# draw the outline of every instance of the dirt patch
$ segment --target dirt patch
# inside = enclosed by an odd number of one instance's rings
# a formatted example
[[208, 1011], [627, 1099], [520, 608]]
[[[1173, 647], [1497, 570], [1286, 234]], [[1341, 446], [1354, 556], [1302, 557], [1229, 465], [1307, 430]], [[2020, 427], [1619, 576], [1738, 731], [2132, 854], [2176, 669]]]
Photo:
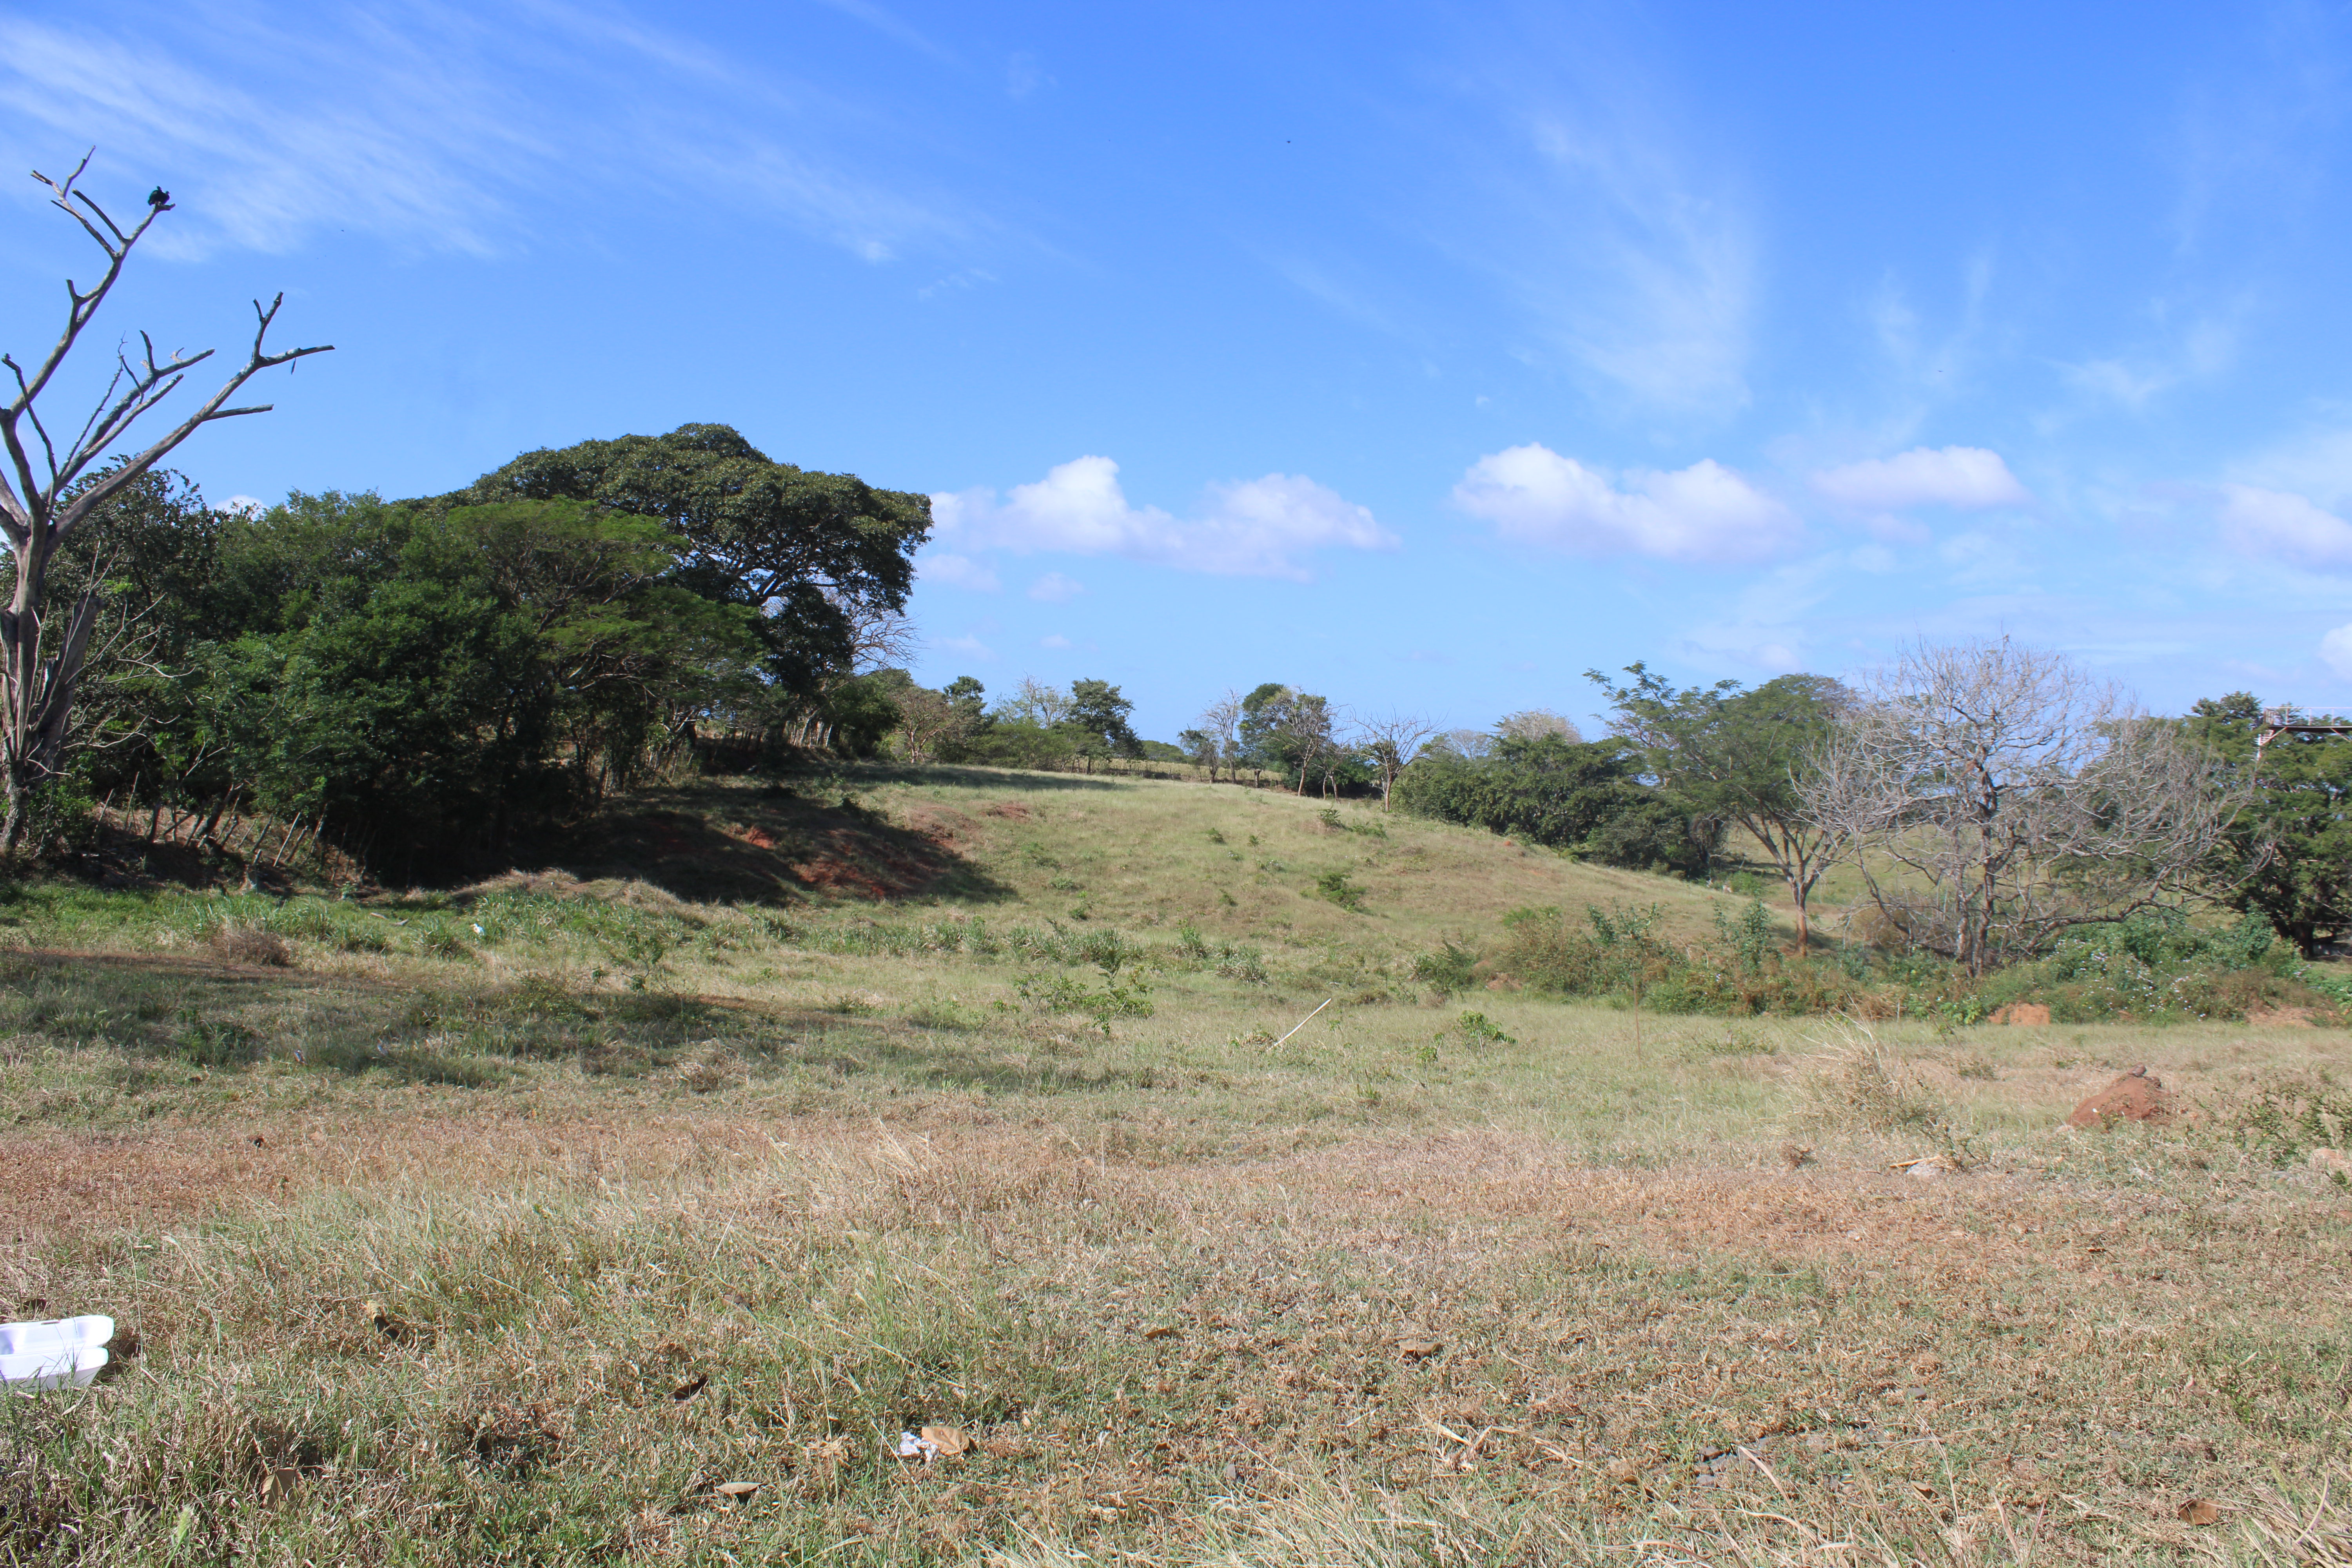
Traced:
[[1995, 1011], [1991, 1021], [1997, 1025], [2019, 1026], [2048, 1026], [2053, 1021], [2050, 1008], [2045, 1005], [2032, 1003], [2013, 1003]]
[[131, 1133], [46, 1131], [0, 1138], [0, 1190], [11, 1194], [7, 1238], [142, 1229], [293, 1199], [322, 1187], [373, 1189], [395, 1183], [499, 1187], [552, 1178], [586, 1180], [669, 1176], [768, 1151], [770, 1133], [823, 1135], [838, 1131], [831, 1122], [746, 1124], [718, 1118], [658, 1115], [542, 1120], [514, 1111], [486, 1115], [377, 1112], [357, 1124], [346, 1115], [262, 1116]]
[[2245, 1019], [2249, 1025], [2258, 1026], [2315, 1028], [2311, 1008], [2300, 1006], [2256, 1006], [2247, 1009]]
[[1026, 821], [1031, 819], [1033, 814], [1025, 804], [1016, 801], [1006, 800], [991, 804], [982, 808], [984, 814], [1015, 821]]
[[2068, 1126], [2084, 1129], [2126, 1121], [2161, 1125], [2173, 1121], [2178, 1114], [2174, 1096], [2143, 1067], [2118, 1077], [2104, 1089], [2080, 1101], [2065, 1121]]

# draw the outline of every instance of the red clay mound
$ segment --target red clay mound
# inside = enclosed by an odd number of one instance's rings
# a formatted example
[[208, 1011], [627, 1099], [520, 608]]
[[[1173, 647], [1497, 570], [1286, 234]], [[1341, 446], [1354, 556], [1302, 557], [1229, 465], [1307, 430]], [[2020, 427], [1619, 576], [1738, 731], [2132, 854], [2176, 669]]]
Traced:
[[2081, 1101], [2066, 1120], [2069, 1126], [2084, 1130], [2124, 1120], [2160, 1126], [2176, 1120], [2175, 1097], [2141, 1066], [2114, 1079], [2107, 1087]]
[[2014, 1003], [1998, 1009], [1992, 1016], [1992, 1023], [2005, 1026], [2046, 1026], [2052, 1023], [2051, 1009], [2045, 1005], [2031, 1003]]

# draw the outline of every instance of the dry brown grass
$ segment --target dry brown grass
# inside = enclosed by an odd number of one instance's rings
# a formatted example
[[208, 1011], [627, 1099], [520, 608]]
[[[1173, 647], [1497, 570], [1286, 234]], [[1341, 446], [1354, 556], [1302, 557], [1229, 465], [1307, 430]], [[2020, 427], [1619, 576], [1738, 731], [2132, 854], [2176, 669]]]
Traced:
[[[2231, 1142], [2225, 1111], [2269, 1072], [2352, 1063], [2339, 1032], [2237, 1027], [1971, 1031], [1646, 1018], [1496, 993], [1477, 999], [1499, 1040], [1377, 978], [1445, 927], [1455, 882], [1487, 879], [1490, 904], [1581, 897], [1559, 867], [1459, 836], [1345, 842], [1375, 896], [1370, 920], [1286, 889], [1334, 837], [1306, 808], [1202, 788], [1121, 815], [1083, 793], [1024, 798], [990, 781], [878, 804], [984, 861], [1023, 906], [883, 911], [895, 920], [1036, 920], [1075, 896], [1151, 942], [1181, 919], [1266, 946], [1266, 979], [1146, 966], [1156, 1012], [1100, 1028], [1022, 1002], [1026, 959], [825, 944], [855, 914], [799, 908], [782, 936], [761, 915], [614, 884], [613, 906], [677, 922], [671, 947], [629, 973], [555, 918], [474, 940], [456, 917], [418, 909], [382, 951], [298, 935], [300, 973], [21, 960], [0, 1047], [0, 1311], [111, 1311], [141, 1343], [97, 1389], [13, 1404], [0, 1433], [0, 1561], [1236, 1563], [1940, 1563], [2336, 1561], [2352, 1363], [2352, 1193]], [[2141, 1060], [2212, 1114], [2203, 1125], [2076, 1135], [2056, 1126], [2076, 1099]], [[885, 1458], [883, 1443], [927, 1425], [959, 1428], [973, 1446], [929, 1465]], [[193, 1019], [260, 1042], [254, 1065], [205, 1066], [185, 1039]], [[1232, 885], [1256, 915], [1215, 902], [1227, 846], [1294, 868]], [[1161, 811], [1181, 851], [1147, 864], [1139, 830]], [[1982, 1158], [1906, 1175], [1948, 1132]], [[436, 960], [414, 936], [437, 918], [467, 956]], [[584, 888], [551, 880], [501, 893], [572, 900]], [[1195, 811], [1232, 814], [1219, 847]]]
[[223, 959], [230, 963], [274, 967], [289, 967], [293, 962], [293, 947], [284, 937], [267, 930], [235, 922], [225, 922], [214, 928], [207, 943]]

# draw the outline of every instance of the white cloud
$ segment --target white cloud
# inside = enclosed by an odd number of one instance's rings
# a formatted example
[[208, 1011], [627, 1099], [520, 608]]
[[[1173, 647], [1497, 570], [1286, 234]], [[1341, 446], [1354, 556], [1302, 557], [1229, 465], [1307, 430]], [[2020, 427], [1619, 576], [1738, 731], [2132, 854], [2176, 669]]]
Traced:
[[1060, 634], [1051, 634], [1040, 639], [1038, 646], [1043, 648], [1060, 650], [1069, 648], [1074, 646], [1069, 638]]
[[1751, 562], [1782, 552], [1801, 539], [1801, 524], [1786, 507], [1710, 458], [1676, 471], [1628, 470], [1621, 489], [1603, 473], [1534, 443], [1480, 458], [1452, 493], [1457, 507], [1494, 522], [1503, 537], [1595, 555], [1628, 552], [1706, 565]]
[[2000, 455], [1987, 448], [1953, 446], [1940, 448], [1917, 447], [1887, 458], [1867, 460], [1819, 470], [1811, 476], [1811, 488], [1826, 498], [1845, 506], [1869, 510], [1893, 510], [1927, 504], [1965, 510], [2031, 505], [2033, 498], [2011, 473]]
[[993, 649], [985, 645], [978, 637], [968, 635], [937, 640], [931, 646], [937, 648], [965, 655], [973, 658], [993, 660], [997, 656]]
[[1108, 457], [1087, 456], [1055, 467], [1043, 480], [1014, 487], [1002, 499], [986, 488], [932, 496], [936, 532], [962, 548], [1118, 555], [1184, 569], [1225, 574], [1308, 578], [1301, 555], [1323, 548], [1393, 549], [1399, 542], [1363, 508], [1302, 476], [1272, 474], [1259, 479], [1210, 486], [1204, 515], [1182, 520], [1158, 507], [1131, 507], [1118, 480], [1118, 465]]
[[917, 563], [919, 580], [981, 592], [995, 592], [1002, 586], [996, 573], [987, 565], [962, 555], [949, 552], [924, 555]]
[[2286, 558], [2310, 566], [2352, 566], [2352, 525], [2298, 494], [2233, 483], [2222, 487], [2223, 501], [2221, 515], [2225, 540], [2235, 548]]
[[2330, 630], [2320, 639], [2319, 651], [2322, 658], [2337, 676], [2352, 680], [2352, 624]]
[[1086, 592], [1084, 585], [1058, 572], [1049, 572], [1032, 584], [1028, 592], [1029, 598], [1046, 603], [1064, 603]]

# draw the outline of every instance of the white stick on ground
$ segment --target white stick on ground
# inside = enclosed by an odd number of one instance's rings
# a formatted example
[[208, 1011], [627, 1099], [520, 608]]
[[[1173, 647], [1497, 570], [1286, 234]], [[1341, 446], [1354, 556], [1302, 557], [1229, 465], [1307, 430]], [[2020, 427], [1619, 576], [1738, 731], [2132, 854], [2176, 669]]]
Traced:
[[1301, 1029], [1326, 1007], [1329, 1005], [1334, 998], [1327, 997], [1326, 1001], [1312, 1011], [1297, 1026], [1274, 1043], [1277, 1047]]

